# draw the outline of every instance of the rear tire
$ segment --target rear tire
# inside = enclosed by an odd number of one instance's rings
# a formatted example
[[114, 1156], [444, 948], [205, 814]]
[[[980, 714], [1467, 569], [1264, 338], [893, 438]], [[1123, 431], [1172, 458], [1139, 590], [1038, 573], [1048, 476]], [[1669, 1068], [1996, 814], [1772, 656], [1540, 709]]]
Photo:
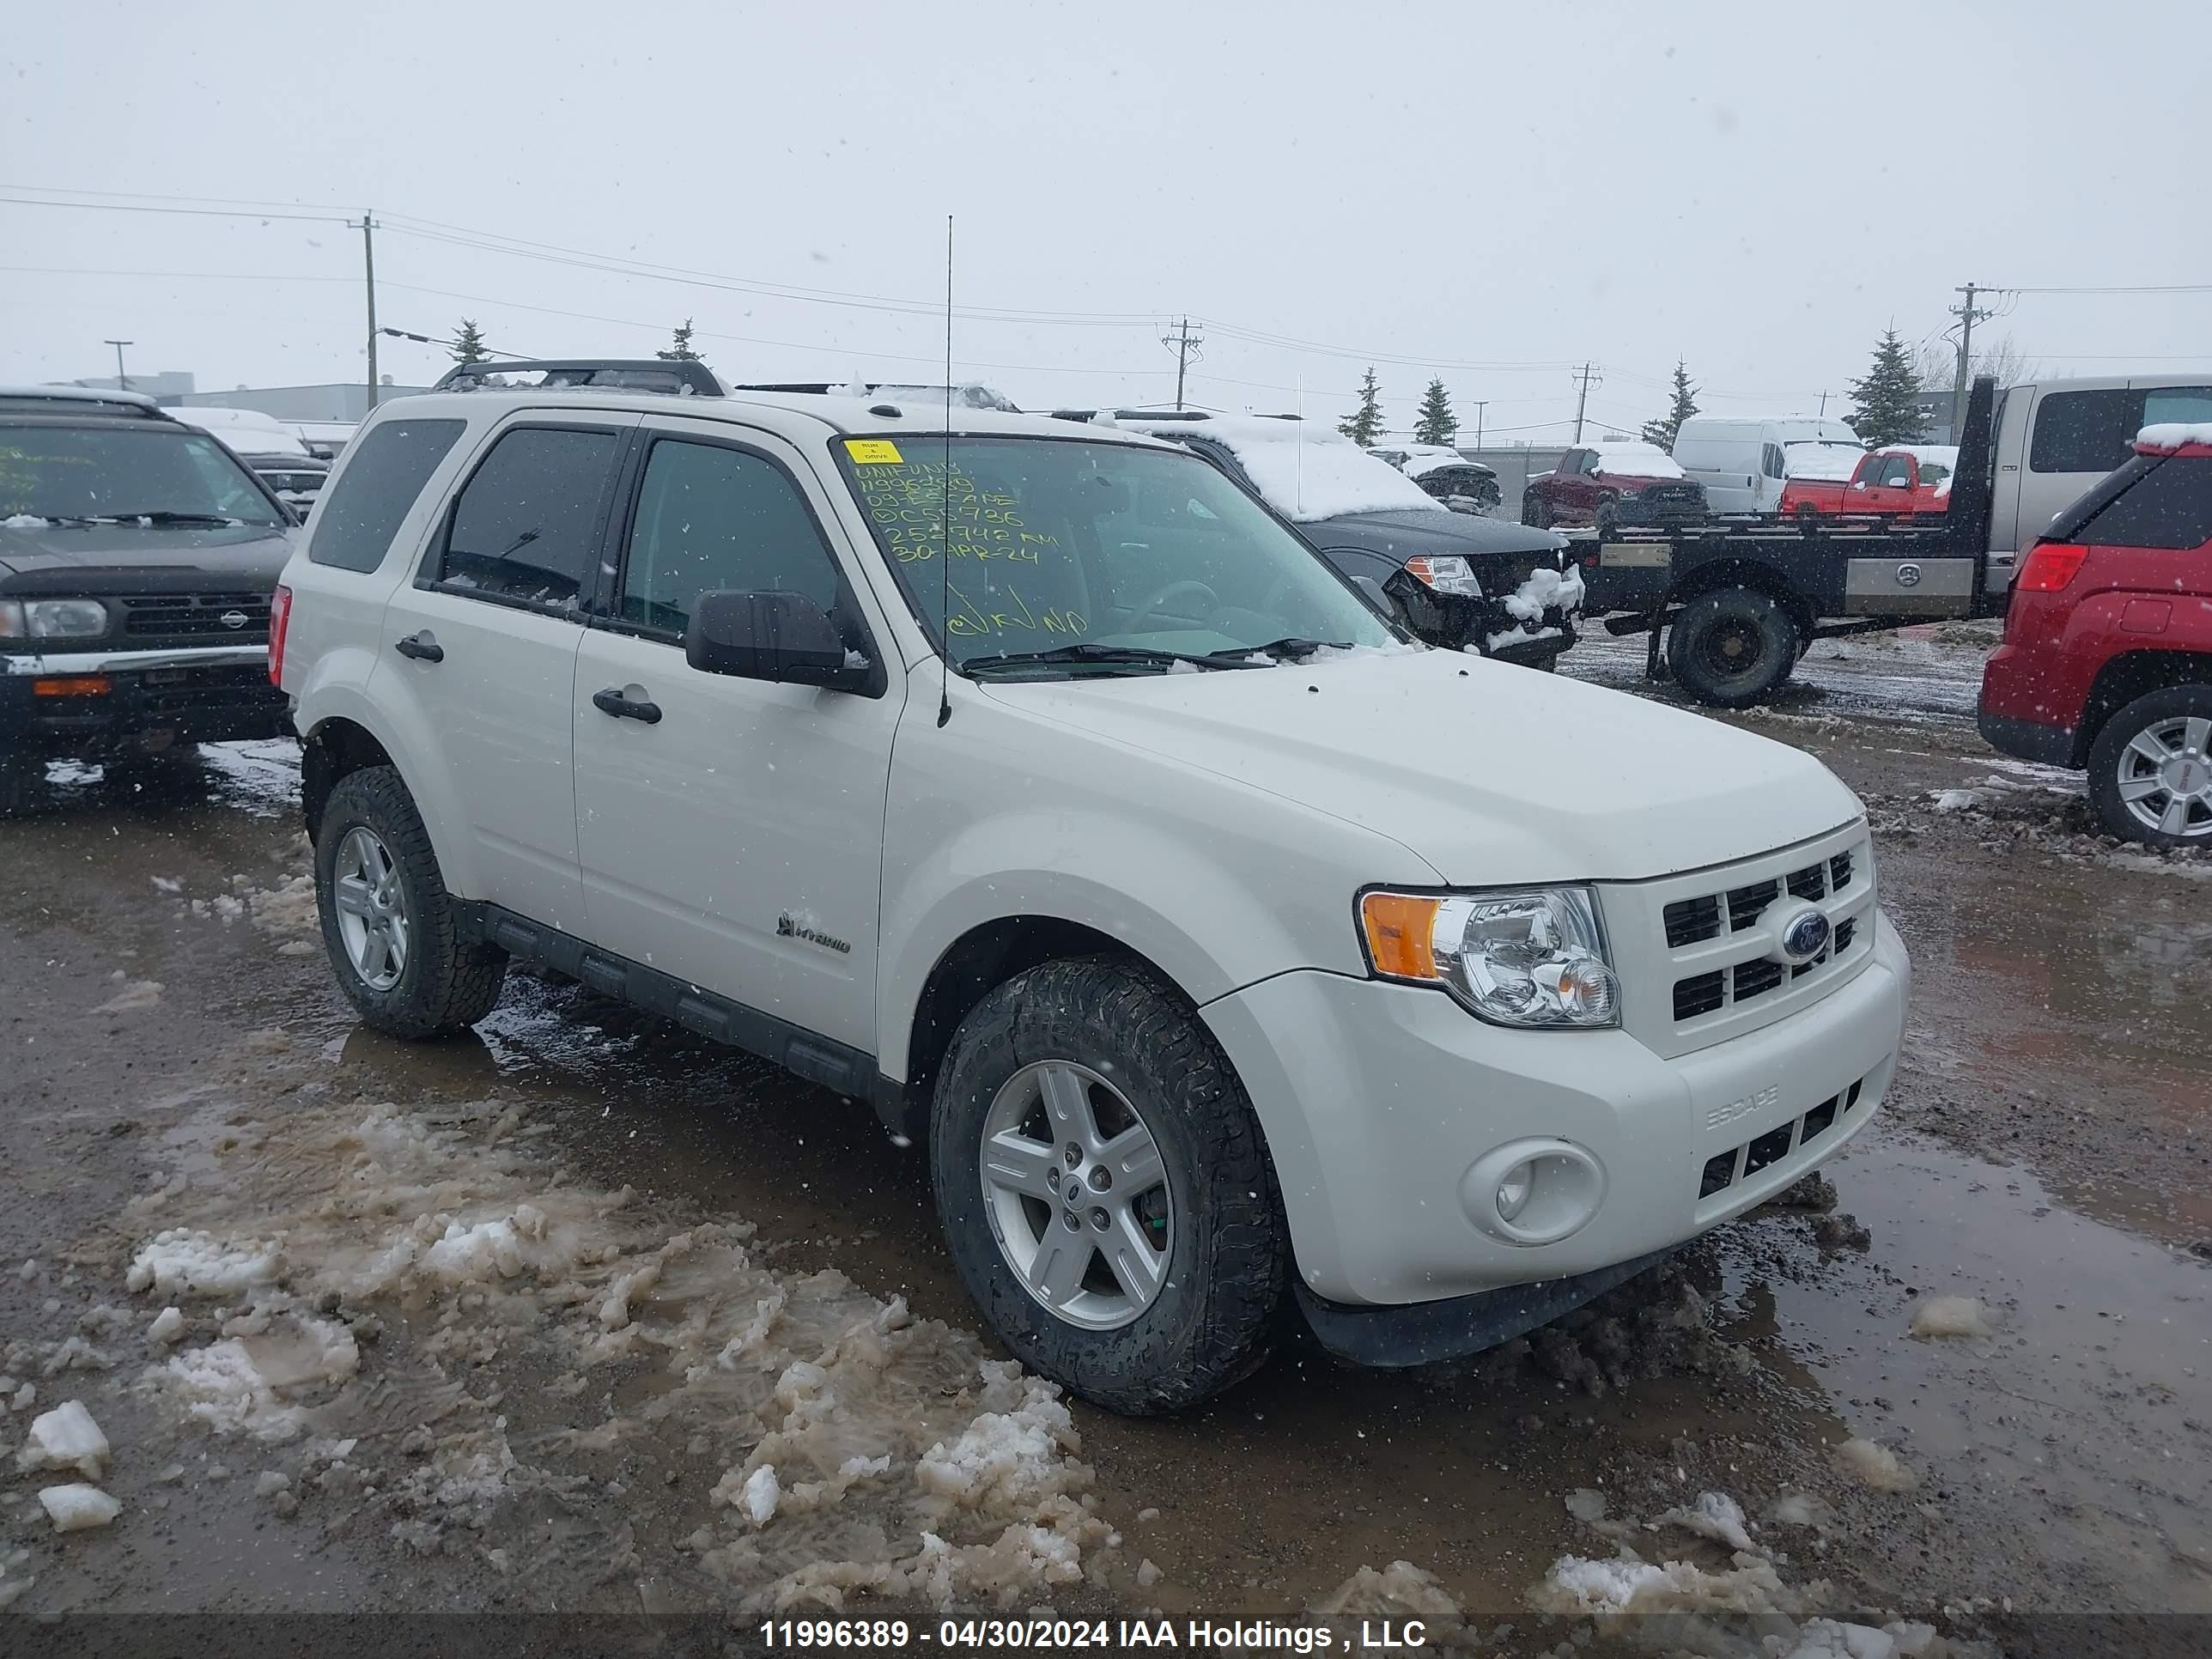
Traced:
[[2212, 685], [2193, 684], [2160, 690], [2135, 699], [2107, 720], [2090, 748], [2088, 781], [2092, 804], [2109, 834], [2161, 848], [2212, 848]]
[[1778, 600], [1757, 590], [1735, 586], [1707, 592], [1686, 605], [1668, 631], [1668, 660], [1674, 679], [1702, 703], [1726, 708], [1743, 708], [1758, 703], [1788, 678], [1802, 651], [1798, 626]]
[[487, 1015], [498, 1000], [507, 964], [505, 953], [490, 945], [464, 940], [425, 827], [398, 771], [386, 765], [349, 773], [332, 788], [319, 828], [314, 866], [323, 939], [340, 988], [369, 1027], [395, 1036], [416, 1041], [459, 1031]]
[[[993, 1330], [1022, 1363], [1103, 1408], [1139, 1416], [1191, 1407], [1247, 1375], [1267, 1359], [1285, 1303], [1288, 1255], [1276, 1181], [1254, 1111], [1224, 1054], [1179, 997], [1149, 974], [1101, 957], [1054, 961], [1018, 975], [988, 994], [963, 1021], [939, 1074], [930, 1129], [933, 1188], [947, 1243], [964, 1284]], [[1096, 1149], [1137, 1145], [1142, 1157]]]
[[1522, 520], [1522, 523], [1532, 527], [1548, 529], [1553, 528], [1553, 513], [1548, 501], [1539, 494], [1531, 494], [1524, 496]]

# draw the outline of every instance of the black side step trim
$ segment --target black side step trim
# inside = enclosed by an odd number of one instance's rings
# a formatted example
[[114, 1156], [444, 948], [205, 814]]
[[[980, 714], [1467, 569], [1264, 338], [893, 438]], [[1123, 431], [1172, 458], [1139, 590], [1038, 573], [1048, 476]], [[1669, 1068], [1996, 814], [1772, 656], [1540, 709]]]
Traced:
[[870, 1054], [723, 997], [488, 902], [455, 901], [456, 917], [465, 935], [495, 945], [510, 956], [567, 974], [596, 993], [625, 1000], [676, 1022], [707, 1037], [760, 1056], [849, 1098], [866, 1099], [894, 1129], [892, 1102], [903, 1103], [903, 1085], [880, 1075]]

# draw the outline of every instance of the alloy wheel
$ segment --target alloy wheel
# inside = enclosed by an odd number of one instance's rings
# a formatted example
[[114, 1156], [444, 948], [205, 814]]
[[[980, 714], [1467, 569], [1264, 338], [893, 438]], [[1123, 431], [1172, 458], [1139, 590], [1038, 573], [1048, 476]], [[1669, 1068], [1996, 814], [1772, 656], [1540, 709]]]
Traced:
[[1094, 1330], [1113, 1329], [1135, 1320], [1156, 1300], [1167, 1280], [1173, 1239], [1173, 1205], [1160, 1146], [1127, 1095], [1100, 1073], [1072, 1061], [1032, 1063], [1015, 1073], [997, 1093], [984, 1121], [980, 1163], [982, 1192], [994, 1237], [1007, 1265], [1036, 1300], [1067, 1323]]
[[398, 866], [386, 846], [371, 829], [357, 823], [343, 838], [335, 859], [333, 887], [338, 931], [352, 970], [369, 990], [386, 991], [394, 987], [406, 970], [411, 929]]
[[2117, 764], [2117, 793], [2130, 817], [2146, 828], [2168, 836], [2193, 840], [2212, 840], [2212, 718], [2198, 715], [2176, 715], [2158, 720], [2137, 733], [2120, 752]]

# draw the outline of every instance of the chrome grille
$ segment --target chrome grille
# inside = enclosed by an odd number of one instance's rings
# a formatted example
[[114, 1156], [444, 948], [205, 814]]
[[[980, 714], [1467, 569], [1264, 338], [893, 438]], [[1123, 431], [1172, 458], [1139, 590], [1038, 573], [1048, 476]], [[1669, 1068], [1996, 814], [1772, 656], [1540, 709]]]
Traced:
[[[267, 593], [215, 592], [125, 596], [110, 602], [120, 611], [123, 633], [134, 640], [157, 639], [204, 642], [217, 641], [265, 644], [269, 633], [271, 597]], [[228, 618], [243, 618], [234, 627]]]

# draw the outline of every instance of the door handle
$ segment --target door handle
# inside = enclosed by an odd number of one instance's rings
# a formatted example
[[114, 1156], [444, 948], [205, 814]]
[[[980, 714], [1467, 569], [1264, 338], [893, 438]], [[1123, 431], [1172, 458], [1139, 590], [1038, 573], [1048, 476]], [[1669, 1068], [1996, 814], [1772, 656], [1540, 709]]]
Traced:
[[595, 707], [611, 716], [637, 720], [648, 725], [659, 723], [663, 713], [657, 703], [647, 700], [631, 700], [621, 688], [605, 688], [593, 694], [592, 700]]
[[394, 649], [401, 654], [410, 659], [435, 664], [443, 661], [444, 653], [433, 636], [425, 631], [398, 639], [394, 643]]

